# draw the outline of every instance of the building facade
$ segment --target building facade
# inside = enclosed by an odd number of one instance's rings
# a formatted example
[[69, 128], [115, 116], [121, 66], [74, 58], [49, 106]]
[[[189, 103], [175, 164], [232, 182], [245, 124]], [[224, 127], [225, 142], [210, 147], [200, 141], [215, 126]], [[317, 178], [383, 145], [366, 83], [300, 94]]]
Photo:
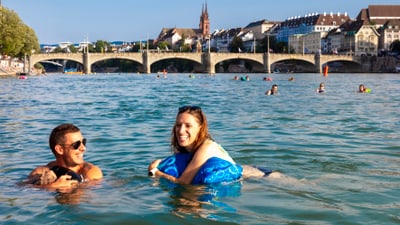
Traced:
[[333, 29], [338, 27], [350, 19], [346, 12], [345, 14], [338, 13], [336, 14], [332, 13], [328, 14], [326, 13], [320, 14], [316, 13], [312, 13], [306, 15], [302, 17], [298, 16], [288, 18], [288, 19], [281, 23], [276, 35], [277, 41], [282, 42], [288, 42], [290, 36], [294, 35], [303, 34], [308, 34], [314, 32], [328, 32]]
[[380, 35], [379, 40], [378, 48], [382, 51], [388, 51], [393, 41], [400, 39], [400, 28], [399, 30], [400, 22], [400, 5], [369, 5], [368, 8], [361, 9], [360, 13], [358, 14], [357, 19], [358, 20], [368, 21], [369, 25], [374, 25], [377, 30], [378, 30]]
[[163, 41], [167, 42], [173, 48], [175, 48], [177, 43], [183, 38], [183, 44], [195, 45], [199, 42], [210, 38], [210, 23], [208, 11], [206, 3], [202, 7], [202, 11], [200, 17], [199, 29], [193, 28], [163, 28], [155, 42], [156, 43], [163, 42]]

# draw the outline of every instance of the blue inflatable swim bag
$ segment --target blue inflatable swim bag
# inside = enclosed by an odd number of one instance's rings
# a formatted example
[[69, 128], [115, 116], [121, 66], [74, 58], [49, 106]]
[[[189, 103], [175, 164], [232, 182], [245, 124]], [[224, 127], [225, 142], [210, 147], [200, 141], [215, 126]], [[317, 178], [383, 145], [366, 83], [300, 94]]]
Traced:
[[240, 179], [242, 175], [243, 170], [241, 166], [216, 157], [211, 157], [213, 158], [208, 159], [204, 165], [200, 169], [193, 180], [191, 184], [209, 184], [225, 182], [231, 182]]
[[175, 154], [170, 156], [166, 158], [159, 164], [157, 168], [161, 171], [172, 176], [176, 177], [180, 177], [180, 176], [183, 172], [188, 164], [191, 160], [193, 155], [189, 153], [177, 153]]
[[[211, 157], [213, 158], [208, 159], [204, 165], [200, 169], [194, 178], [191, 184], [211, 184], [225, 182], [229, 182], [237, 180], [241, 178], [243, 170], [241, 166], [216, 157]], [[192, 154], [188, 153], [178, 153], [168, 157], [161, 162], [158, 167], [159, 170], [165, 173], [175, 177], [180, 177], [192, 158]]]

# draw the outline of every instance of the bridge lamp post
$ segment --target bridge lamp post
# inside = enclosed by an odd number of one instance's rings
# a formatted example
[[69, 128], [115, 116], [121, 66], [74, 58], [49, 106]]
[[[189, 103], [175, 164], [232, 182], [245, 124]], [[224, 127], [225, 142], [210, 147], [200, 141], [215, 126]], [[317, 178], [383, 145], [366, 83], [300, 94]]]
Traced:
[[211, 49], [211, 38], [209, 35], [208, 40], [208, 52], [210, 55]]
[[256, 40], [254, 36], [253, 41], [253, 52], [255, 55], [256, 51]]
[[267, 35], [267, 52], [269, 55], [270, 51], [270, 33], [268, 30]]

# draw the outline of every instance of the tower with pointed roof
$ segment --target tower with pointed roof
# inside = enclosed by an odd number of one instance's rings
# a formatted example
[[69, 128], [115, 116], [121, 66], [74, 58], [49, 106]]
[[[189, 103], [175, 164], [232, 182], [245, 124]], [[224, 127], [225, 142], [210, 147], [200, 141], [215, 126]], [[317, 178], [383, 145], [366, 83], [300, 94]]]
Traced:
[[202, 7], [202, 12], [200, 17], [200, 21], [199, 28], [202, 34], [203, 38], [208, 36], [210, 33], [210, 24], [208, 12], [207, 5], [207, 3], [204, 3]]

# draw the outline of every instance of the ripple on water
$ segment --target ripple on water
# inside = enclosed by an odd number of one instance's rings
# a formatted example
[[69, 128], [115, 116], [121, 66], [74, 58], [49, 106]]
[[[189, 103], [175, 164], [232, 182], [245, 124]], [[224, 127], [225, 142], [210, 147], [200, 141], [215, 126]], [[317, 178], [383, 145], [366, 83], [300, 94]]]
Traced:
[[[97, 74], [85, 76], [52, 75], [32, 77], [23, 81], [11, 77], [0, 79], [0, 140], [0, 179], [1, 183], [0, 208], [1, 222], [10, 224], [21, 223], [67, 224], [128, 223], [159, 224], [288, 224], [292, 223], [305, 224], [391, 224], [399, 222], [398, 212], [399, 180], [398, 166], [400, 161], [399, 146], [400, 110], [399, 82], [395, 74], [332, 74], [328, 78], [313, 74], [270, 74], [280, 91], [279, 96], [264, 96], [265, 91], [270, 88], [271, 83], [262, 81], [263, 74], [252, 74], [249, 82], [233, 81], [234, 74], [196, 75], [196, 79], [188, 79], [187, 75], [169, 74], [167, 79], [156, 79], [155, 74], [143, 75], [132, 74], [116, 75]], [[284, 173], [287, 179], [276, 180], [267, 178], [252, 179], [225, 186], [215, 187], [178, 186], [147, 177], [147, 166], [154, 158], [162, 158], [170, 154], [170, 134], [177, 110], [180, 105], [200, 105], [206, 114], [212, 135], [232, 156], [237, 163], [267, 167]], [[35, 167], [53, 160], [48, 144], [48, 136], [52, 128], [65, 121], [77, 124], [88, 141], [85, 158], [102, 168], [106, 179], [92, 187], [82, 187], [70, 193], [48, 191], [16, 185]], [[359, 82], [372, 88], [372, 93], [364, 95], [356, 93]], [[328, 91], [322, 95], [314, 92], [320, 82], [325, 82]], [[294, 83], [286, 80], [291, 76], [296, 76]]]

